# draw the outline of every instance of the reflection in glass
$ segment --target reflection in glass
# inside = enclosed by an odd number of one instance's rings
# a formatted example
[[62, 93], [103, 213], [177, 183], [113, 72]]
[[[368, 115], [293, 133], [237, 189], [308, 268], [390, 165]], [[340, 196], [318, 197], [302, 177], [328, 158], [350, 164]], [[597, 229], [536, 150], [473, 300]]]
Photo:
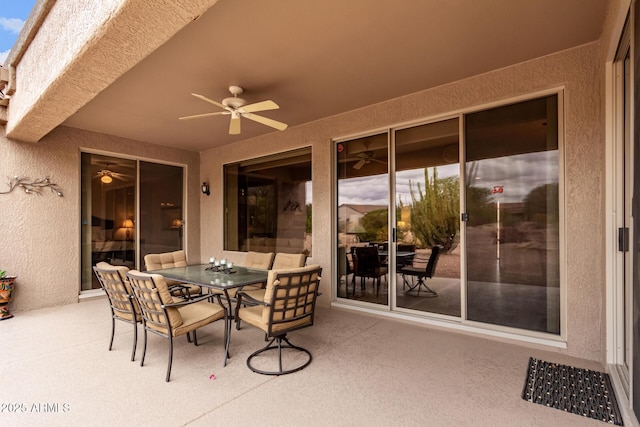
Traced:
[[[460, 219], [459, 135], [458, 118], [427, 124], [397, 131], [395, 136], [396, 148], [396, 224], [397, 232], [396, 255], [396, 269], [398, 280], [396, 296], [396, 305], [403, 308], [460, 317], [460, 250], [459, 246]], [[423, 279], [424, 285], [419, 284], [419, 278], [415, 275], [421, 270], [426, 271], [433, 246], [439, 246], [440, 250], [432, 277]], [[416, 274], [408, 274], [407, 269]]]
[[234, 251], [302, 253], [311, 256], [312, 248], [311, 216], [312, 212], [311, 163], [311, 147], [301, 149], [226, 165], [224, 167], [224, 178], [225, 228], [224, 249]]
[[81, 215], [82, 219], [81, 236], [81, 291], [101, 288], [92, 271], [92, 266], [101, 261], [108, 262], [114, 265], [125, 265], [133, 269], [135, 262], [135, 246], [134, 242], [135, 224], [135, 189], [136, 161], [89, 153], [81, 153]]
[[[144, 255], [171, 252], [183, 249], [183, 179], [183, 167], [146, 162], [140, 161], [140, 221], [139, 228], [140, 250], [140, 260], [144, 260]], [[144, 267], [143, 261], [140, 266]]]
[[336, 143], [337, 174], [338, 232], [338, 266], [339, 274], [338, 297], [386, 305], [388, 301], [388, 264], [386, 258], [381, 252], [388, 251], [388, 194], [389, 190], [388, 177], [388, 139], [387, 132], [344, 142]]
[[560, 333], [559, 213], [557, 95], [546, 97], [467, 115], [465, 122], [466, 159], [466, 203], [468, 218], [466, 225], [467, 251], [467, 319], [476, 321], [556, 334]]

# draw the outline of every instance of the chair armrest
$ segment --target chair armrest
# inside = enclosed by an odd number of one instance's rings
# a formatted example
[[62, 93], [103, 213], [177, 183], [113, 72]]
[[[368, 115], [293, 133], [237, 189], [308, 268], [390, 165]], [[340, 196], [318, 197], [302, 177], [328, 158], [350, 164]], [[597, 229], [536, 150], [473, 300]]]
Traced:
[[[191, 297], [189, 291], [189, 287], [185, 285], [172, 285], [168, 287], [169, 292], [173, 295], [182, 297], [186, 299], [190, 299]], [[176, 292], [180, 295], [174, 295], [174, 292]]]
[[270, 304], [263, 302], [265, 301], [258, 300], [245, 293], [241, 291], [239, 292], [238, 292], [236, 296], [238, 305], [243, 304], [254, 306], [260, 305], [267, 306]]
[[213, 296], [217, 297], [218, 301], [219, 304], [222, 305], [221, 300], [219, 295], [212, 295], [207, 294], [200, 296], [182, 301], [178, 302], [175, 302], [171, 304], [165, 304], [161, 306], [162, 308], [175, 307], [185, 306], [186, 305], [198, 302], [211, 298]]

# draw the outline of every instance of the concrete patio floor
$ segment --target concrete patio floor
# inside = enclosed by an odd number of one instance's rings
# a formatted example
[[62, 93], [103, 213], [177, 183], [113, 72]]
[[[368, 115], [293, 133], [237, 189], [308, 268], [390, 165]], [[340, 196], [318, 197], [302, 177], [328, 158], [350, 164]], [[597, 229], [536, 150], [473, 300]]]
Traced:
[[573, 358], [542, 347], [520, 345], [335, 309], [319, 308], [314, 327], [289, 334], [293, 343], [307, 348], [314, 354], [310, 367], [291, 375], [272, 377], [252, 373], [246, 366], [247, 355], [264, 344], [262, 333], [251, 327], [231, 331], [231, 360], [223, 369], [222, 321], [209, 325], [198, 331], [198, 348], [180, 336], [175, 342], [171, 382], [165, 382], [168, 347], [166, 340], [150, 334], [145, 367], [140, 367], [142, 330], [135, 362], [130, 361], [133, 332], [130, 325], [117, 321], [113, 351], [108, 351], [111, 323], [107, 299], [96, 299], [71, 305], [16, 313], [14, 318], [0, 322], [3, 355], [0, 365], [0, 426], [120, 425], [125, 426], [363, 426], [604, 426], [602, 422], [524, 401], [521, 397], [529, 357], [590, 369], [605, 370], [599, 363]]

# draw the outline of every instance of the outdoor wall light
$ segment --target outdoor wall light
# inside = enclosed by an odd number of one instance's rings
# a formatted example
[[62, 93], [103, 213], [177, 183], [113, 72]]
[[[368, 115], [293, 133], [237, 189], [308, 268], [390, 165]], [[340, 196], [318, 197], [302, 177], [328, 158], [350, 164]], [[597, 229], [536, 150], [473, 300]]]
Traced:
[[203, 182], [202, 185], [201, 189], [203, 194], [206, 194], [208, 197], [210, 194], [210, 190], [209, 185], [205, 182]]

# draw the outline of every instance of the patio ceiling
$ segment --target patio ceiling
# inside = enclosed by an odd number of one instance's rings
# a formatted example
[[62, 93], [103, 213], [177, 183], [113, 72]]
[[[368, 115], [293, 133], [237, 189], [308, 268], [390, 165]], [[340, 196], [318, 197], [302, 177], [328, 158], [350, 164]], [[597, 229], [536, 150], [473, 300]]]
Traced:
[[271, 99], [280, 105], [280, 109], [259, 114], [286, 123], [291, 127], [434, 87], [591, 42], [600, 38], [607, 5], [601, 0], [472, 1], [458, 0], [331, 0], [317, 1], [279, 0], [275, 2], [248, 0], [221, 0], [153, 53], [140, 62], [65, 121], [63, 125], [189, 150], [198, 151], [277, 131], [243, 118], [241, 135], [228, 135], [229, 116], [217, 116], [179, 122], [178, 117], [217, 111], [217, 107], [190, 96], [196, 92], [217, 101], [229, 96], [228, 85], [240, 85], [246, 90], [242, 96], [250, 103]]

